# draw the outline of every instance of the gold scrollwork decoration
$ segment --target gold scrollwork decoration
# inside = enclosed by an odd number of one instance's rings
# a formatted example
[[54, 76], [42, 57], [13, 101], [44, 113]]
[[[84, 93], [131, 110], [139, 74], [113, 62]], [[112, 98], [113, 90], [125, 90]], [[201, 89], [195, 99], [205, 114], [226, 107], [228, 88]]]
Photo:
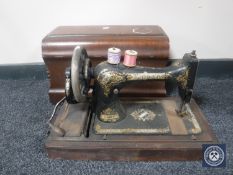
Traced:
[[117, 72], [113, 71], [109, 71], [106, 69], [104, 69], [104, 70], [100, 72], [99, 77], [98, 75], [97, 80], [103, 89], [104, 91], [104, 95], [107, 96], [109, 95], [110, 91], [113, 86], [126, 81], [126, 76], [124, 74]]
[[185, 89], [185, 88], [187, 85], [189, 73], [189, 69], [188, 69], [184, 71], [181, 75], [177, 76], [176, 80], [178, 81], [183, 89]]
[[113, 109], [112, 108], [108, 108], [104, 110], [103, 110], [100, 115], [100, 119], [104, 122], [114, 122], [118, 121], [120, 117], [118, 113]]
[[98, 123], [95, 127], [95, 132], [96, 130], [97, 134], [128, 134], [132, 133], [145, 134], [164, 134], [169, 133], [170, 130], [169, 127], [161, 128], [147, 129], [131, 128], [114, 129], [108, 128], [102, 128]]

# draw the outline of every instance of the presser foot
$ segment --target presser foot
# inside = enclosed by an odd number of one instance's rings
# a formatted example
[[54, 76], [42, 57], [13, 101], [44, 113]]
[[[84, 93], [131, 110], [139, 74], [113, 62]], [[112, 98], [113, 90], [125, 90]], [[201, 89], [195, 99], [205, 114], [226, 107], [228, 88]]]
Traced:
[[187, 110], [183, 110], [177, 109], [175, 110], [178, 116], [182, 118], [188, 115], [188, 111]]
[[188, 104], [184, 103], [182, 103], [179, 108], [180, 109], [177, 109], [175, 110], [178, 116], [182, 118], [188, 115], [189, 115], [189, 111], [187, 110], [188, 106]]

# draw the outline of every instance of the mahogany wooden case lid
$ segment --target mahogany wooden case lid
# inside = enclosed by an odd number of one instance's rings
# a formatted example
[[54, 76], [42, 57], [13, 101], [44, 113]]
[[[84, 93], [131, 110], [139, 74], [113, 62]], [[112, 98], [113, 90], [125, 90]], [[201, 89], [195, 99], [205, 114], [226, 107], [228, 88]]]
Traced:
[[[90, 59], [93, 67], [99, 63], [106, 60], [108, 48], [113, 47], [117, 47], [121, 49], [123, 58], [124, 51], [130, 49], [136, 50], [138, 53], [137, 65], [142, 66], [159, 67], [163, 67], [167, 65], [169, 56], [169, 39], [168, 37], [161, 27], [155, 25], [137, 26], [133, 26], [61, 26], [56, 28], [51, 32], [45, 36], [42, 42], [42, 53], [44, 61], [48, 69], [48, 75], [50, 82], [49, 96], [52, 103], [56, 103], [64, 96], [65, 78], [64, 73], [66, 68], [70, 66], [74, 48], [79, 45], [85, 48]], [[130, 85], [126, 88], [122, 89], [121, 95], [126, 96], [164, 96], [166, 93], [164, 81], [158, 82], [148, 82]]]
[[73, 50], [75, 46], [80, 45], [86, 49], [88, 54], [90, 58], [101, 57], [107, 57], [107, 49], [110, 47], [119, 47], [122, 51], [122, 55], [124, 52], [124, 50], [131, 49], [137, 50], [139, 58], [146, 57], [161, 59], [167, 60], [169, 56], [169, 41], [168, 37], [161, 27], [155, 25], [151, 26], [146, 26], [62, 26], [58, 27], [47, 35], [42, 42], [42, 50], [43, 58], [47, 58], [51, 57], [55, 58], [64, 57], [69, 58], [72, 56]]

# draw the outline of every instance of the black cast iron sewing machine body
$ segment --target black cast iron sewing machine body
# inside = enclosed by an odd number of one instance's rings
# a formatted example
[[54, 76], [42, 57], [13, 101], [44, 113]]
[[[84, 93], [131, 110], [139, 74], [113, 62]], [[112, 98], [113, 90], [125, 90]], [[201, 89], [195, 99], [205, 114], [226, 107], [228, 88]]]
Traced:
[[[125, 66], [122, 64], [115, 65], [104, 62], [97, 65], [94, 70], [95, 85], [94, 90], [95, 104], [94, 102], [95, 111], [98, 117], [102, 113], [104, 113], [106, 109], [111, 109], [111, 111], [115, 111], [116, 115], [120, 118], [115, 117], [114, 122], [119, 121], [125, 118], [125, 111], [120, 102], [119, 97], [119, 93], [122, 88], [129, 83], [135, 82], [139, 83], [143, 83], [143, 81], [173, 79], [177, 81], [179, 89], [179, 93], [182, 102], [179, 111], [182, 115], [184, 108], [185, 104], [190, 102], [192, 95], [193, 88], [198, 62], [194, 54], [185, 54], [184, 58], [168, 67], [163, 68], [141, 67], [138, 66], [130, 68]], [[100, 118], [101, 121], [108, 122], [112, 122], [107, 118]]]
[[[175, 62], [170, 66], [164, 68], [142, 67], [138, 66], [132, 67], [127, 67], [122, 64], [110, 64], [106, 61], [99, 64], [94, 68], [90, 68], [90, 62], [88, 58], [85, 50], [81, 48], [76, 48], [72, 61], [72, 66], [73, 70], [68, 69], [66, 74], [67, 78], [66, 89], [68, 102], [72, 103], [85, 101], [87, 96], [89, 85], [90, 78], [94, 78], [95, 81], [93, 95], [92, 105], [91, 109], [98, 117], [101, 121], [106, 122], [116, 122], [121, 120], [126, 117], [126, 112], [119, 99], [119, 93], [122, 88], [126, 85], [133, 82], [143, 83], [143, 81], [158, 80], [164, 80], [171, 79], [176, 80], [178, 84], [179, 94], [181, 98], [181, 102], [180, 106], [177, 110], [181, 115], [185, 112], [184, 105], [190, 102], [192, 95], [193, 87], [195, 79], [198, 61], [194, 52], [185, 54], [182, 60]], [[109, 117], [101, 117], [101, 113], [105, 114], [109, 113]], [[72, 72], [76, 80], [71, 81], [71, 76]], [[72, 89], [75, 89], [74, 93]]]

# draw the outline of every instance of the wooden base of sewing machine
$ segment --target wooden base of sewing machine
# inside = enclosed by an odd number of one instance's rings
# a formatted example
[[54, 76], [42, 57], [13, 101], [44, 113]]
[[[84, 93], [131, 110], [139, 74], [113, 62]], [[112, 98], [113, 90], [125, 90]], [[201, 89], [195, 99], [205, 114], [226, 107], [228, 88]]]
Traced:
[[[51, 131], [46, 141], [45, 145], [49, 158], [56, 159], [94, 160], [113, 160], [136, 161], [140, 160], [145, 161], [172, 160], [198, 160], [202, 159], [202, 144], [213, 144], [218, 142], [210, 128], [205, 118], [194, 100], [191, 101], [190, 108], [195, 117], [196, 122], [198, 126], [196, 131], [190, 131], [185, 123], [183, 118], [177, 116], [175, 110], [176, 106], [171, 104], [176, 104], [179, 99], [175, 97], [168, 97], [162, 98], [155, 99], [157, 102], [162, 104], [166, 115], [169, 126], [169, 132], [155, 132], [155, 134], [150, 133], [138, 134], [126, 133], [133, 131], [128, 129], [120, 133], [113, 133], [111, 134], [101, 133], [100, 127], [96, 128], [96, 123], [94, 119], [90, 119], [89, 125], [86, 119], [88, 104], [70, 105], [65, 103], [54, 119], [53, 124], [57, 125], [66, 131], [65, 137], [59, 137]], [[65, 115], [69, 115], [70, 112], [70, 117], [64, 118]], [[106, 131], [111, 133], [111, 130], [101, 130]], [[88, 134], [88, 137], [83, 136]], [[119, 129], [114, 131], [119, 131]]]

